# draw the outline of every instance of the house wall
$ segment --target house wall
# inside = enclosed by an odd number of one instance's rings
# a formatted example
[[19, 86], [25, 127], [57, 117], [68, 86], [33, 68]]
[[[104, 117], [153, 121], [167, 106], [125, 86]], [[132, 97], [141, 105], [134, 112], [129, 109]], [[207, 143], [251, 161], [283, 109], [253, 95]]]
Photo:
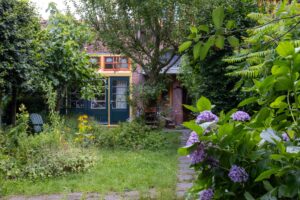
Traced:
[[181, 86], [179, 81], [176, 79], [174, 79], [171, 89], [172, 101], [171, 103], [172, 107], [172, 117], [176, 125], [178, 125], [182, 124], [183, 120], [183, 109], [182, 104], [183, 94], [183, 90]]

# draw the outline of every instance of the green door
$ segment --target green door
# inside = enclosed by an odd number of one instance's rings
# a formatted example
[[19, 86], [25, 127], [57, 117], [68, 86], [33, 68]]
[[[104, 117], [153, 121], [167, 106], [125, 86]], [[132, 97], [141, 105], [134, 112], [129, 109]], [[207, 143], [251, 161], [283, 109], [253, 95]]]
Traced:
[[120, 122], [124, 122], [128, 120], [129, 118], [129, 106], [128, 102], [129, 90], [129, 77], [110, 77], [110, 124], [116, 124]]

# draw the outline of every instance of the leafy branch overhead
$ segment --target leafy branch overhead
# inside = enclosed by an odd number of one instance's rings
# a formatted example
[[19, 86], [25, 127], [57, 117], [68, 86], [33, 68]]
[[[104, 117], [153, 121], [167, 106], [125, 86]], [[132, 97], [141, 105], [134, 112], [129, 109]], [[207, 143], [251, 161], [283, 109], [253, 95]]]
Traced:
[[209, 27], [208, 25], [201, 25], [197, 27], [190, 27], [190, 34], [187, 39], [189, 39], [179, 46], [179, 52], [182, 53], [189, 50], [191, 47], [193, 52], [194, 60], [198, 59], [203, 60], [205, 59], [209, 51], [213, 46], [220, 50], [225, 48], [225, 46], [229, 46], [235, 48], [239, 46], [239, 39], [232, 35], [232, 31], [235, 27], [235, 20], [225, 20], [225, 15], [223, 7], [219, 7], [213, 10], [212, 15], [213, 27]]

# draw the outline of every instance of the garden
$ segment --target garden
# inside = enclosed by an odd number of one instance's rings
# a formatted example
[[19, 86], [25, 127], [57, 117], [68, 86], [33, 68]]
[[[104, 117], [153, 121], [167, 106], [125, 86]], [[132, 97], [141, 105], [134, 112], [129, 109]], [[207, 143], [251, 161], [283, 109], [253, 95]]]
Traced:
[[[82, 199], [89, 194], [122, 194], [128, 192], [138, 192], [138, 199], [173, 199], [228, 200], [232, 199], [261, 200], [295, 200], [300, 199], [300, 94], [300, 5], [299, 1], [239, 0], [149, 0], [145, 1], [73, 0], [66, 1], [67, 12], [60, 11], [55, 3], [50, 3], [47, 10], [50, 18], [41, 21], [39, 10], [31, 1], [13, 0], [0, 0], [0, 197], [5, 198], [60, 194], [67, 199], [69, 194], [76, 193], [83, 194]], [[91, 56], [88, 52], [89, 46], [98, 43], [98, 49], [107, 49], [111, 52], [130, 58], [130, 81], [135, 78], [134, 72], [143, 77], [143, 82], [129, 86], [127, 92], [122, 78], [118, 89], [113, 79], [109, 84], [108, 77], [128, 72], [120, 72], [123, 63], [114, 57], [107, 74], [99, 72], [99, 64], [91, 62]], [[100, 123], [99, 119], [86, 111], [72, 112], [63, 106], [68, 105], [82, 109], [83, 100], [99, 107], [108, 104], [108, 119], [116, 108], [126, 108], [129, 114], [128, 119], [113, 125]], [[189, 169], [194, 169], [193, 184], [181, 198], [175, 193], [178, 182], [179, 156], [189, 157]], [[70, 91], [76, 87], [79, 100], [69, 102]], [[190, 133], [186, 143], [182, 146], [182, 127]], [[148, 112], [155, 113], [155, 123], [149, 123]], [[36, 124], [32, 116], [39, 116], [43, 122]], [[182, 98], [182, 105], [177, 105], [177, 99], [171, 97]], [[178, 71], [170, 73], [174, 67], [179, 62]], [[110, 101], [117, 95], [123, 97]]]

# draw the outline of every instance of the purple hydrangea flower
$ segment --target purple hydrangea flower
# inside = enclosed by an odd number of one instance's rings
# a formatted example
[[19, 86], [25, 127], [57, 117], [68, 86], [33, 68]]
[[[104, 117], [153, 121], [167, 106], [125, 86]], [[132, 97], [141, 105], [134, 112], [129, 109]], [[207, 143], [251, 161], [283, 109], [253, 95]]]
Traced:
[[230, 170], [229, 174], [228, 175], [231, 180], [236, 183], [238, 182], [239, 183], [245, 182], [247, 181], [249, 176], [247, 172], [246, 173], [245, 169], [236, 165], [233, 165]]
[[196, 123], [201, 124], [199, 123], [208, 122], [216, 121], [216, 122], [220, 119], [217, 116], [210, 111], [204, 111], [202, 112], [197, 116]]
[[287, 133], [283, 133], [282, 136], [283, 141], [289, 141], [290, 139], [289, 135]]
[[238, 111], [236, 112], [231, 116], [233, 120], [238, 121], [249, 121], [251, 118], [249, 114], [243, 111]]
[[200, 143], [202, 144], [199, 144], [196, 150], [190, 154], [191, 159], [191, 163], [194, 164], [196, 164], [202, 162], [206, 157], [205, 147], [204, 144]]
[[186, 143], [187, 146], [190, 146], [194, 144], [195, 143], [199, 142], [198, 134], [197, 133], [193, 131], [193, 133], [192, 131]]
[[200, 200], [211, 200], [213, 198], [214, 194], [213, 190], [212, 189], [208, 189], [206, 190], [202, 190], [200, 193]]

